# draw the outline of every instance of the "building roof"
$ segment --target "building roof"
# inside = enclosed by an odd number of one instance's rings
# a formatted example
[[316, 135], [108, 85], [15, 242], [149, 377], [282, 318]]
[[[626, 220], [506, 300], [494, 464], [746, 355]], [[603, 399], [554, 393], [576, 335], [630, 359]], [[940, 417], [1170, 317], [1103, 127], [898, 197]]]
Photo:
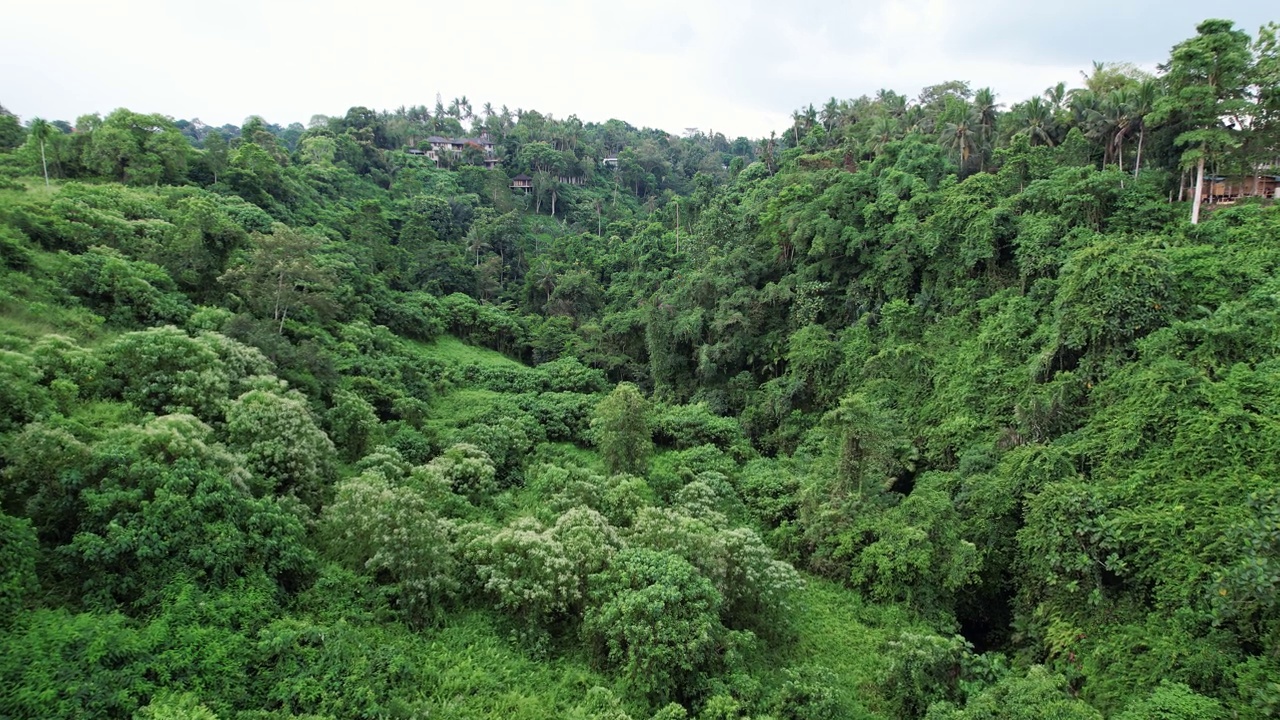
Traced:
[[522, 173], [512, 178], [513, 182], [516, 181], [531, 181], [533, 178]]

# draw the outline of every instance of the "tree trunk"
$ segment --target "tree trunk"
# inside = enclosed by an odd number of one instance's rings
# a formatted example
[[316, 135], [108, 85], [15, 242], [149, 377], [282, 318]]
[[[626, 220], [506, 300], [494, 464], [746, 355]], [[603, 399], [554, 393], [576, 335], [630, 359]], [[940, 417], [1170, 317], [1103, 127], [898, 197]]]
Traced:
[[1203, 153], [1198, 161], [1197, 170], [1197, 177], [1192, 209], [1191, 220], [1191, 224], [1198, 224], [1200, 215], [1202, 194], [1203, 195], [1205, 159]]
[[42, 163], [46, 187], [49, 187], [49, 179], [45, 151], [45, 144], [42, 139], [40, 145]]
[[1140, 129], [1140, 134], [1134, 170], [1134, 176], [1136, 179], [1139, 175], [1143, 143], [1145, 132], [1145, 127]]

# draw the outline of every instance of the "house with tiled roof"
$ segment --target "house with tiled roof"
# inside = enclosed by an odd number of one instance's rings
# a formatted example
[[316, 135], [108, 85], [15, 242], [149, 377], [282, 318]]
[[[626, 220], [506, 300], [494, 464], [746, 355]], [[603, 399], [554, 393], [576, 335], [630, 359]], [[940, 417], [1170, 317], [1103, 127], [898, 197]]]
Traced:
[[452, 138], [436, 135], [429, 136], [422, 142], [427, 148], [422, 153], [431, 158], [438, 165], [444, 153], [453, 153], [459, 155], [469, 146], [474, 147], [483, 153], [485, 167], [491, 169], [500, 164], [495, 144], [487, 133], [483, 133], [478, 137], [470, 137]]

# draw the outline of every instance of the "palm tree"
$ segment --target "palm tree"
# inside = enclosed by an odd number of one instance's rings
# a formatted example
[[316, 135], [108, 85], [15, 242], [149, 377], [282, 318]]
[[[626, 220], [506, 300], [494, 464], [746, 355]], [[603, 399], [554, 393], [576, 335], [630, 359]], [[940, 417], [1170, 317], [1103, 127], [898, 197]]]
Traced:
[[963, 174], [973, 154], [979, 149], [980, 121], [978, 113], [971, 107], [964, 116], [954, 121], [946, 122], [940, 134], [940, 139], [945, 147], [953, 151], [958, 155], [960, 171]]
[[908, 134], [917, 133], [930, 133], [932, 130], [932, 120], [929, 116], [928, 111], [924, 106], [918, 105], [910, 105], [905, 111], [901, 117]]
[[793, 123], [792, 127], [794, 140], [794, 146], [798, 147], [800, 143], [800, 128], [804, 119], [804, 116], [801, 110], [798, 109], [792, 112], [792, 119]]
[[1108, 89], [1106, 86], [1107, 78], [1106, 80], [1107, 62], [1096, 61], [1092, 61], [1092, 73], [1087, 73], [1084, 71], [1079, 71], [1087, 89], [1097, 95], [1101, 95]]
[[546, 293], [546, 302], [549, 303], [554, 292], [559, 276], [554, 266], [544, 258], [540, 261], [538, 266], [533, 273], [533, 287]]
[[976, 114], [979, 127], [982, 150], [980, 166], [984, 168], [987, 154], [994, 137], [995, 127], [999, 114], [999, 106], [996, 102], [994, 92], [988, 87], [979, 89], [975, 94], [973, 107]]
[[1050, 146], [1054, 145], [1052, 134], [1053, 124], [1053, 110], [1045, 101], [1038, 97], [1033, 97], [1018, 107], [1017, 118], [1020, 132], [1026, 132], [1032, 144], [1042, 143]]
[[907, 101], [906, 97], [890, 90], [881, 89], [877, 92], [876, 99], [889, 114], [900, 119], [905, 113], [907, 108]]
[[1160, 94], [1161, 86], [1154, 78], [1148, 78], [1139, 83], [1134, 89], [1131, 95], [1131, 109], [1134, 123], [1138, 129], [1139, 137], [1137, 152], [1134, 167], [1134, 174], [1135, 178], [1139, 176], [1146, 125], [1146, 116], [1153, 111]]
[[49, 185], [49, 180], [45, 150], [45, 144], [52, 133], [52, 126], [46, 121], [38, 117], [31, 120], [29, 128], [32, 138], [39, 142], [45, 182], [47, 188]]
[[829, 133], [837, 127], [841, 119], [840, 104], [833, 95], [823, 106], [820, 117], [824, 129]]
[[473, 223], [465, 238], [467, 245], [467, 251], [474, 254], [475, 262], [475, 266], [479, 268], [480, 262], [480, 254], [484, 251], [490, 249], [491, 245], [485, 240]]
[[1065, 82], [1060, 82], [1055, 85], [1048, 88], [1044, 91], [1044, 99], [1049, 103], [1053, 112], [1056, 112], [1062, 109], [1067, 95]]
[[1112, 128], [1108, 145], [1115, 151], [1111, 154], [1112, 159], [1120, 166], [1124, 166], [1123, 149], [1124, 141], [1132, 131], [1134, 126], [1132, 93], [1126, 89], [1120, 88], [1109, 94], [1104, 103], [1104, 107], [1108, 125]]
[[899, 124], [894, 118], [882, 115], [874, 120], [871, 127], [872, 135], [872, 149], [878, 156], [889, 143], [896, 139], [899, 131]]

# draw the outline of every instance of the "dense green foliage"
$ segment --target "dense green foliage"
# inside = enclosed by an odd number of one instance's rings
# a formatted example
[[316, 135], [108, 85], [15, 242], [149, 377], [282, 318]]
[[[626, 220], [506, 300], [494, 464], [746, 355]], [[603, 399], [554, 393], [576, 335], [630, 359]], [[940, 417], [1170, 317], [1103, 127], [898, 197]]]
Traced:
[[[892, 91], [796, 112], [792, 127], [758, 143], [487, 108], [477, 116], [467, 101], [379, 113], [362, 108], [282, 129], [257, 118], [219, 129], [126, 110], [64, 122], [0, 122], [0, 717], [284, 718], [289, 717], [848, 718], [1262, 718], [1280, 715], [1280, 599], [1280, 213], [1268, 198], [1191, 209], [1177, 197], [1195, 173], [1252, 171], [1277, 156], [1277, 27], [1251, 38], [1225, 21], [1206, 21], [1155, 78], [1124, 64], [1097, 64], [1081, 89], [1059, 86], [1003, 112], [990, 91], [954, 81], [926, 88], [914, 102]], [[428, 136], [490, 139], [426, 156]], [[519, 172], [532, 176], [530, 193], [510, 185]]]

